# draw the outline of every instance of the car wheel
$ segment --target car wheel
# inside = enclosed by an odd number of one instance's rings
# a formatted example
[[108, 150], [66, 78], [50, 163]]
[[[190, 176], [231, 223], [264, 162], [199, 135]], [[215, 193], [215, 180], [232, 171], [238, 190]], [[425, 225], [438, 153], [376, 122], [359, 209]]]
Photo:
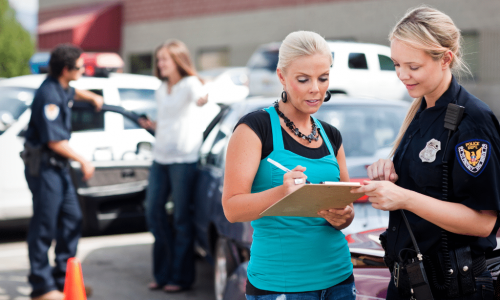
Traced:
[[214, 282], [215, 300], [222, 300], [224, 296], [224, 293], [229, 276], [233, 273], [237, 266], [237, 262], [231, 250], [231, 243], [227, 239], [223, 238], [218, 238], [215, 249], [214, 276]]

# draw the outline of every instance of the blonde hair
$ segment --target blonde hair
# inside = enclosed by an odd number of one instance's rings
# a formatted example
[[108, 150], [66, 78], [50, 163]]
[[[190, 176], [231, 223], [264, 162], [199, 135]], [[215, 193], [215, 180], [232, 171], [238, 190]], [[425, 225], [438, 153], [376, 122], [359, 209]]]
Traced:
[[285, 72], [290, 63], [299, 57], [317, 54], [326, 54], [330, 59], [330, 66], [333, 62], [333, 60], [329, 46], [325, 39], [315, 32], [307, 31], [298, 31], [288, 34], [287, 36], [283, 41], [279, 49], [279, 59], [277, 67], [284, 72]]
[[[391, 42], [396, 39], [416, 49], [422, 50], [429, 55], [436, 61], [441, 60], [447, 51], [452, 51], [453, 57], [450, 66], [452, 73], [457, 76], [462, 72], [470, 72], [462, 57], [461, 48], [461, 35], [460, 31], [449, 16], [435, 9], [425, 6], [422, 6], [409, 10], [406, 14], [395, 26], [389, 36]], [[422, 97], [414, 99], [405, 118], [392, 148], [390, 156], [394, 155], [408, 127], [415, 116], [422, 103]]]
[[195, 67], [193, 63], [188, 49], [186, 45], [181, 41], [173, 39], [170, 39], [158, 46], [155, 51], [154, 60], [154, 75], [161, 80], [168, 80], [162, 77], [157, 64], [157, 56], [158, 52], [162, 49], [166, 49], [175, 63], [177, 67], [179, 73], [181, 77], [192, 76], [198, 76]]

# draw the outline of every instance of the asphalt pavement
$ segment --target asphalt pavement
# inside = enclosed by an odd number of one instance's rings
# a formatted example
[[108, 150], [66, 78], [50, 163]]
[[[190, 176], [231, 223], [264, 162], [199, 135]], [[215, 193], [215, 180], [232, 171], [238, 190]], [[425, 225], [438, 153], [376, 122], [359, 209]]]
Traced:
[[[151, 268], [151, 256], [153, 237], [148, 233], [134, 233], [81, 238], [77, 256], [82, 262], [82, 269], [85, 285], [90, 286], [94, 292], [89, 300], [128, 299], [132, 300], [141, 299], [154, 300], [158, 299], [181, 300], [189, 299], [204, 300], [213, 300], [213, 268], [203, 259], [197, 259], [197, 278], [192, 290], [174, 294], [167, 294], [161, 291], [149, 291], [147, 285], [152, 281]], [[26, 243], [19, 238], [16, 240], [0, 236], [0, 300], [29, 300], [30, 287], [27, 282], [27, 276], [29, 268]], [[49, 253], [49, 259], [53, 260], [53, 247]]]

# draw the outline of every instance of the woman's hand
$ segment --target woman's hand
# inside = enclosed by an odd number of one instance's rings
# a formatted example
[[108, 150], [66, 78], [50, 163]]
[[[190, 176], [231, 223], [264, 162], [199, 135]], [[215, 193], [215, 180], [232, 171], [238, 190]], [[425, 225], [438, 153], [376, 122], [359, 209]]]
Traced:
[[324, 218], [334, 227], [339, 230], [343, 229], [350, 225], [354, 216], [354, 210], [352, 204], [347, 206], [344, 208], [335, 208], [327, 210], [323, 210], [318, 212], [319, 216]]
[[200, 107], [204, 105], [208, 102], [208, 94], [204, 95], [206, 96], [201, 97], [196, 101], [196, 105]]
[[389, 159], [380, 159], [371, 165], [367, 169], [367, 173], [370, 180], [386, 180], [394, 183], [398, 180], [398, 176], [395, 171], [393, 162]]
[[365, 181], [363, 186], [351, 190], [351, 193], [365, 193], [369, 197], [368, 199], [372, 204], [373, 207], [380, 210], [389, 211], [393, 211], [399, 209], [405, 209], [407, 203], [410, 197], [409, 191], [394, 184], [394, 183], [387, 181]]
[[147, 129], [155, 129], [155, 125], [150, 119], [142, 117], [140, 117], [139, 119], [138, 117], [138, 122], [141, 127]]
[[304, 185], [305, 185], [307, 177], [303, 172], [307, 169], [304, 167], [300, 166], [296, 166], [291, 172], [287, 172], [283, 177], [283, 186], [285, 187], [286, 191], [286, 195], [290, 194]]

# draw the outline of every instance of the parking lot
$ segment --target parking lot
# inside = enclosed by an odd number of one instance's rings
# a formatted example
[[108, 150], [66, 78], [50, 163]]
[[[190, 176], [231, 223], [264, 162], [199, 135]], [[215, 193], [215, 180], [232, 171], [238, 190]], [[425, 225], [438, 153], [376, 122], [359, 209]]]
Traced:
[[[152, 281], [151, 270], [151, 244], [154, 238], [148, 233], [117, 233], [96, 237], [85, 237], [80, 240], [77, 257], [82, 261], [82, 269], [85, 285], [91, 287], [93, 292], [90, 299], [100, 300], [117, 299], [168, 299], [179, 300], [190, 299], [209, 300], [214, 299], [213, 292], [213, 268], [203, 259], [197, 259], [197, 278], [192, 290], [184, 293], [167, 295], [160, 291], [148, 291], [147, 284]], [[25, 233], [17, 231], [2, 231], [0, 241], [0, 300], [29, 300], [29, 294], [31, 290], [27, 282], [29, 267], [26, 244], [24, 243]]]

